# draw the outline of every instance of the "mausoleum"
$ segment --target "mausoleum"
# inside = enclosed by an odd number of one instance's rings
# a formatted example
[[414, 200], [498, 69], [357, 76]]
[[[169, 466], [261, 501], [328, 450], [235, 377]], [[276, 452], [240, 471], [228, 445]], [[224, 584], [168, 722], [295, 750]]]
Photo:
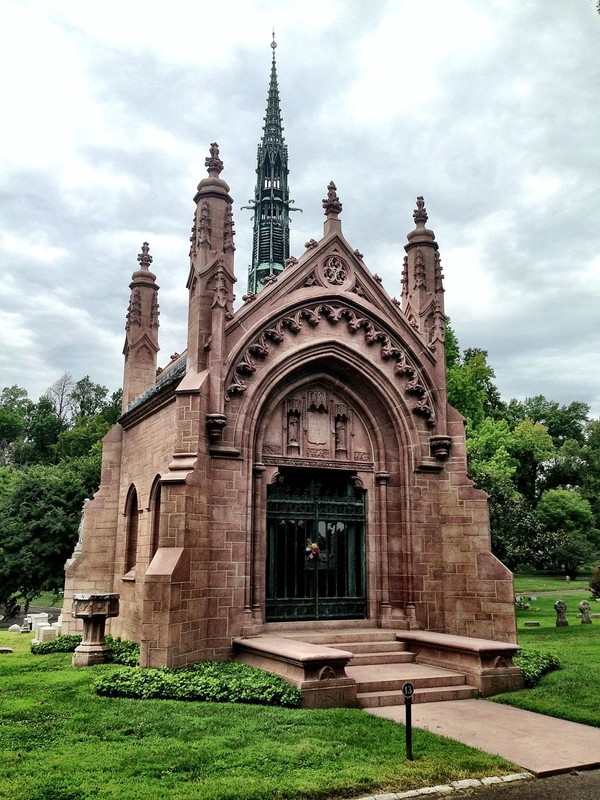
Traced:
[[104, 439], [101, 488], [85, 508], [81, 541], [66, 570], [64, 628], [73, 632], [79, 623], [70, 615], [73, 593], [108, 592], [120, 595], [120, 613], [108, 622], [108, 632], [141, 643], [141, 665], [172, 666], [233, 655], [235, 642], [309, 640], [308, 633], [350, 629], [447, 636], [512, 646], [496, 667], [509, 666], [516, 637], [512, 574], [491, 554], [487, 498], [467, 476], [464, 418], [446, 403], [444, 284], [439, 250], [422, 197], [417, 198], [412, 227], [404, 244], [404, 267], [397, 281], [398, 299], [390, 295], [342, 230], [342, 203], [332, 181], [323, 193], [324, 225], [294, 258], [289, 251], [290, 202], [287, 148], [283, 137], [274, 49], [266, 115], [258, 156], [256, 192], [252, 207], [254, 234], [248, 292], [239, 308], [234, 307], [235, 262], [233, 203], [218, 145], [213, 143], [195, 196], [187, 288], [189, 299], [187, 340], [169, 362], [159, 364], [159, 291], [148, 244], [144, 242], [131, 278], [125, 337], [122, 417]]

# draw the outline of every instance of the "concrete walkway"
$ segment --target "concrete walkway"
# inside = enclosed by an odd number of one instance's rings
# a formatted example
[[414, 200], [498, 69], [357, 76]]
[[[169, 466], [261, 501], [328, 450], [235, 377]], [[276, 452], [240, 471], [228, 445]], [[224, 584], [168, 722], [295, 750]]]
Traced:
[[[412, 705], [412, 717], [413, 725], [453, 739], [487, 752], [497, 754], [539, 777], [582, 769], [600, 768], [600, 729], [480, 699], [469, 699], [446, 702], [418, 703]], [[405, 706], [388, 706], [364, 710], [369, 713], [403, 723], [405, 722]]]

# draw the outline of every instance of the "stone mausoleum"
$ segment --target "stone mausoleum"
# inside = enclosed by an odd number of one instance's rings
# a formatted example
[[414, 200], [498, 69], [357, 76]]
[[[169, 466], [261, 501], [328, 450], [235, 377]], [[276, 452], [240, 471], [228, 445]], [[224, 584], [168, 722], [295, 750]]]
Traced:
[[[384, 631], [434, 641], [440, 664], [456, 649], [486, 651], [493, 661], [477, 669], [515, 676], [510, 661], [516, 639], [512, 574], [491, 554], [487, 498], [467, 476], [464, 421], [446, 398], [444, 289], [439, 249], [422, 198], [417, 198], [413, 229], [408, 233], [402, 274], [398, 276], [399, 301], [389, 295], [356, 247], [344, 238], [340, 218], [343, 206], [331, 181], [323, 201], [324, 226], [295, 258], [289, 252], [288, 152], [283, 138], [274, 50], [253, 207], [254, 238], [248, 290], [239, 309], [234, 308], [235, 281], [233, 203], [217, 144], [212, 144], [195, 197], [187, 289], [189, 296], [187, 345], [165, 365], [157, 368], [159, 318], [158, 289], [148, 245], [144, 243], [131, 279], [124, 351], [123, 412], [104, 440], [101, 487], [85, 509], [81, 539], [66, 569], [64, 620], [67, 631], [78, 627], [70, 612], [74, 592], [117, 592], [121, 612], [107, 624], [111, 634], [140, 642], [142, 666], [175, 666], [206, 659], [223, 659], [253, 643], [279, 662], [299, 663], [316, 643], [286, 654], [285, 641], [310, 641], [309, 634], [339, 630]], [[332, 679], [336, 668], [330, 666], [313, 679]]]

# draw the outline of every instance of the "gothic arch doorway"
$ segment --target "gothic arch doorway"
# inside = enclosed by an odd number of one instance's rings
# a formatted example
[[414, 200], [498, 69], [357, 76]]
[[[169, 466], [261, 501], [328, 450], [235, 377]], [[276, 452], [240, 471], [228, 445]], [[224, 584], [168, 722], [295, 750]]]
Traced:
[[265, 615], [267, 622], [334, 619], [363, 619], [367, 614], [365, 555], [365, 494], [350, 472], [338, 470], [319, 470], [288, 468], [280, 471], [277, 481], [267, 488], [267, 546]]

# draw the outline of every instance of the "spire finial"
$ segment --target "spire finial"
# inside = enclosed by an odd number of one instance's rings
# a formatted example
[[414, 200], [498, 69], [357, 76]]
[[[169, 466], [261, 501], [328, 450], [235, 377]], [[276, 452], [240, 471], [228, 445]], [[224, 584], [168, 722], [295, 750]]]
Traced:
[[137, 260], [140, 265], [140, 268], [144, 270], [149, 270], [150, 265], [153, 261], [153, 257], [149, 253], [149, 242], [144, 242], [141, 247], [142, 252], [137, 256]]
[[218, 176], [223, 169], [223, 163], [219, 156], [219, 147], [217, 143], [210, 143], [210, 156], [205, 159], [205, 165], [210, 176]]
[[417, 207], [413, 213], [413, 219], [418, 226], [420, 222], [424, 226], [428, 219], [428, 215], [425, 208], [424, 199], [422, 196], [418, 196], [416, 202]]
[[277, 48], [277, 44], [275, 40], [275, 32], [274, 27], [272, 33], [272, 38], [273, 40], [270, 46], [271, 46], [273, 53], [272, 51], [272, 55], [273, 63], [275, 60], [275, 49]]
[[337, 218], [342, 210], [342, 205], [336, 192], [336, 184], [331, 180], [327, 187], [327, 198], [323, 199], [322, 203], [323, 205], [325, 216]]

